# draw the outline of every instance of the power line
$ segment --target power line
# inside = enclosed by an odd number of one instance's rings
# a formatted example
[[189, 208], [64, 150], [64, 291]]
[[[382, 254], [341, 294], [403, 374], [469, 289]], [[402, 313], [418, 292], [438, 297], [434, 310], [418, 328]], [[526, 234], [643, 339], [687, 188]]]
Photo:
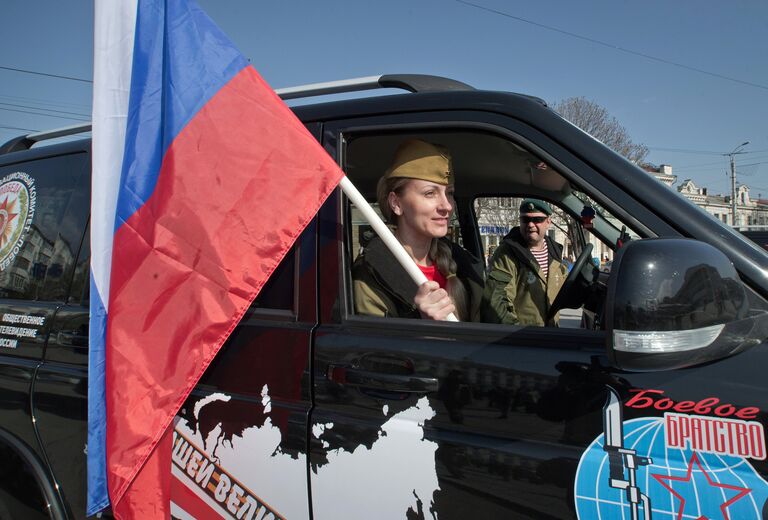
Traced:
[[87, 118], [91, 116], [85, 114], [73, 112], [58, 110], [41, 107], [22, 105], [11, 103], [6, 103], [0, 102], [0, 105], [9, 106], [17, 108], [24, 108], [28, 109], [45, 111], [63, 114], [73, 115]]
[[720, 156], [723, 153], [712, 151], [695, 150], [689, 149], [670, 148], [656, 147], [648, 147], [649, 150], [663, 151], [677, 153], [695, 154], [710, 155], [716, 155]]
[[[716, 167], [722, 166], [723, 162], [719, 161], [717, 162], [712, 162], [693, 165], [689, 165], [674, 167], [675, 171], [685, 170], [692, 169], [700, 169], [698, 168], [707, 169], [713, 169]], [[703, 168], [705, 167], [713, 167], [711, 168]]]
[[[721, 161], [704, 163], [697, 164], [691, 165], [675, 166], [674, 169], [676, 171], [685, 171], [693, 169], [710, 170], [717, 169], [724, 164], [722, 160]], [[756, 156], [750, 158], [759, 160], [768, 159], [768, 157], [762, 156]], [[759, 162], [757, 163], [749, 163], [752, 164], [763, 164], [763, 162]], [[761, 151], [751, 152], [754, 153], [758, 153]]]
[[4, 66], [0, 66], [0, 70], [5, 70], [22, 73], [41, 76], [74, 81], [82, 82], [91, 84], [94, 81], [81, 78], [74, 77], [54, 74], [22, 69]]
[[52, 114], [48, 114], [37, 112], [33, 112], [31, 111], [0, 107], [0, 110], [21, 113], [36, 115], [45, 117], [49, 117], [70, 120], [81, 121], [85, 121], [83, 122], [89, 121], [89, 118], [83, 119], [76, 117], [60, 116]]
[[65, 102], [60, 101], [56, 102], [43, 99], [14, 96], [4, 95], [0, 95], [0, 100], [9, 103], [32, 103], [40, 105], [47, 105], [51, 107], [60, 108], [64, 109], [65, 108], [81, 110], [90, 110], [91, 106], [88, 104]]
[[37, 132], [40, 130], [19, 127], [9, 126], [0, 126], [0, 129], [14, 130], [32, 132]]
[[[758, 162], [746, 164], [739, 164], [739, 171], [737, 171], [737, 174], [742, 176], [751, 177], [758, 173], [759, 168], [757, 168], [758, 165], [767, 164], [764, 160], [763, 162]], [[749, 170], [748, 172], [745, 168], [746, 168], [749, 168]], [[750, 169], [749, 167], [755, 167]]]
[[740, 167], [755, 166], [755, 165], [766, 164], [765, 160], [760, 162], [757, 162], [745, 164], [741, 164]]
[[768, 86], [739, 79], [713, 72], [697, 68], [662, 58], [629, 49], [592, 38], [567, 31], [543, 24], [507, 13], [463, 0], [455, 0], [456, 2], [483, 10], [509, 18], [542, 28], [609, 48], [622, 52], [688, 70], [733, 82], [766, 90], [768, 90]]
[[682, 168], [674, 168], [673, 172], [679, 175], [689, 175], [693, 173], [714, 172], [723, 172], [727, 170], [725, 163], [721, 166], [715, 166], [711, 167], [699, 168], [685, 170]]
[[[664, 151], [676, 153], [696, 154], [709, 155], [716, 155], [720, 156], [724, 155], [728, 155], [727, 153], [712, 151], [695, 150], [691, 149], [669, 148], [647, 146], [649, 150]], [[738, 153], [740, 154], [751, 154], [762, 153], [768, 151], [768, 150], [754, 150], [750, 151], [744, 151]]]

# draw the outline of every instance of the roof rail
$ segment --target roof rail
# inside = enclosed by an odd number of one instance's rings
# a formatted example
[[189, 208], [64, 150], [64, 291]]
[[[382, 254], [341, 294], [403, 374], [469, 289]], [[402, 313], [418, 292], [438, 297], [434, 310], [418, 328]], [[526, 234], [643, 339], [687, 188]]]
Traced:
[[[448, 78], [438, 76], [415, 74], [398, 74], [365, 77], [277, 89], [276, 93], [284, 100], [303, 98], [325, 95], [369, 90], [381, 88], [395, 88], [417, 93], [425, 92], [458, 91], [475, 90], [471, 86], [459, 81]], [[45, 140], [87, 132], [91, 131], [91, 123], [86, 123], [43, 132], [28, 134], [14, 138], [0, 146], [0, 155], [12, 152], [29, 149], [35, 144]]]
[[383, 88], [397, 88], [416, 93], [421, 92], [429, 92], [465, 90], [475, 90], [471, 86], [453, 79], [437, 76], [414, 74], [403, 74], [401, 75], [385, 75], [365, 77], [277, 89], [276, 93], [284, 100], [350, 92], [355, 92]]
[[33, 133], [17, 137], [10, 140], [0, 146], [0, 155], [17, 151], [26, 150], [30, 148], [35, 144], [42, 141], [61, 137], [83, 133], [91, 131], [91, 123], [85, 123], [46, 131]]

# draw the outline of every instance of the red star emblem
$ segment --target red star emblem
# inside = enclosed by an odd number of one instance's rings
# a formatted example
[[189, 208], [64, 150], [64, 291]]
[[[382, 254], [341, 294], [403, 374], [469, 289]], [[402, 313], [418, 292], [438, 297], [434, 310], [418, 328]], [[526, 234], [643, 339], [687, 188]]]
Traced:
[[[698, 469], [705, 477], [709, 485], [714, 488], [725, 489], [738, 492], [734, 496], [720, 505], [723, 520], [730, 520], [727, 508], [740, 499], [749, 494], [752, 490], [748, 488], [715, 482], [701, 465], [696, 452], [694, 452], [688, 464], [686, 475], [680, 477], [655, 474], [650, 475], [680, 500], [680, 507], [677, 514], [677, 520], [682, 520], [686, 502], [685, 498], [673, 489], [668, 481], [691, 482], [694, 463]], [[708, 520], [708, 517], [702, 515], [696, 520]]]
[[18, 213], [12, 213], [10, 210], [14, 203], [8, 204], [9, 196], [0, 204], [0, 245], [5, 245], [5, 243], [8, 239], [8, 234], [6, 231], [6, 226], [13, 220], [18, 216]]

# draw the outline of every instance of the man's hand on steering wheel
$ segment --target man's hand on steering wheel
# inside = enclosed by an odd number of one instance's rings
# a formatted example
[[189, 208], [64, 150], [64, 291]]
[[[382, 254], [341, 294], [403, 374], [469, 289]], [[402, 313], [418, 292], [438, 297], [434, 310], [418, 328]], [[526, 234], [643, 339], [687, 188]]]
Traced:
[[557, 312], [564, 308], [577, 308], [582, 305], [587, 296], [582, 290], [596, 279], [596, 273], [597, 269], [591, 262], [593, 246], [591, 243], [586, 245], [578, 257], [550, 307], [547, 317], [547, 321], [553, 319]]

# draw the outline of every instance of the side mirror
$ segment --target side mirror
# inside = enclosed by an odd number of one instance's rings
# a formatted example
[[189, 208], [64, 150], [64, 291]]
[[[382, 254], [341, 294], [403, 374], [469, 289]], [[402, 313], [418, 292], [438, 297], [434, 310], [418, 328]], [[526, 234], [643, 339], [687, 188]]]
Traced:
[[613, 262], [607, 290], [605, 320], [609, 356], [615, 367], [638, 371], [674, 369], [703, 363], [728, 356], [763, 340], [768, 328], [768, 312], [756, 311], [750, 316], [749, 296], [732, 263], [722, 252], [706, 243], [685, 239], [647, 239], [630, 242], [618, 250]]

